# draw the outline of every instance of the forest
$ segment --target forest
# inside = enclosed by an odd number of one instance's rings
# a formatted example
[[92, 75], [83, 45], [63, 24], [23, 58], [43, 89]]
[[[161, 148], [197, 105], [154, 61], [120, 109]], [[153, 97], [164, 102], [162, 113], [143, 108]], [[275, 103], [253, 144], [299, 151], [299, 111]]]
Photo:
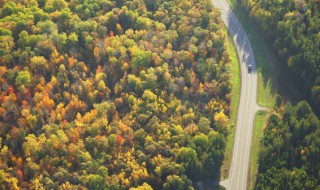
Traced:
[[210, 0], [115, 0], [1, 0], [0, 6], [0, 189], [55, 189], [62, 190], [97, 189], [168, 189], [183, 190], [195, 188], [195, 182], [204, 179], [215, 179], [219, 177], [219, 172], [223, 158], [226, 138], [229, 128], [230, 98], [231, 100], [230, 61], [225, 30], [218, 11], [213, 9]]
[[266, 35], [266, 37], [272, 41], [277, 53], [281, 59], [281, 61], [286, 68], [293, 72], [295, 76], [300, 83], [302, 87], [301, 91], [306, 92], [306, 96], [312, 106], [319, 111], [320, 101], [320, 1], [314, 0], [281, 0], [277, 1], [269, 0], [240, 0], [241, 4], [248, 10], [250, 15], [260, 26]]
[[269, 119], [267, 127], [264, 130], [264, 135], [261, 142], [262, 146], [259, 161], [259, 172], [254, 189], [306, 189], [311, 190], [320, 188], [320, 180], [319, 176], [320, 166], [320, 122], [306, 101], [302, 101], [295, 106], [288, 102], [280, 107], [277, 112], [272, 113]]
[[[290, 70], [295, 76], [297, 80], [293, 82], [300, 84], [299, 89], [304, 95], [309, 104], [304, 100], [294, 106], [288, 100], [285, 104], [275, 105], [275, 109], [268, 120], [268, 124], [264, 129], [263, 137], [261, 141], [262, 146], [259, 157], [259, 169], [256, 183], [253, 189], [320, 189], [320, 139], [320, 123], [315, 113], [319, 114], [320, 98], [320, 1], [308, 0], [282, 0], [278, 1], [264, 0], [242, 0], [240, 5], [244, 6], [252, 18], [257, 22], [267, 38], [271, 41], [285, 69]], [[311, 109], [314, 108], [315, 112]]]

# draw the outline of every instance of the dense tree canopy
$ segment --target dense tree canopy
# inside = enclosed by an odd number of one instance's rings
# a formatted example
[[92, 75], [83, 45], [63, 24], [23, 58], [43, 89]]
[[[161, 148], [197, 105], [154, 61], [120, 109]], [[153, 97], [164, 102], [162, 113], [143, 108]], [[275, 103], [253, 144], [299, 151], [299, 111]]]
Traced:
[[320, 1], [310, 0], [282, 0], [278, 1], [268, 0], [241, 0], [240, 2], [249, 10], [250, 14], [259, 24], [263, 30], [272, 41], [284, 64], [295, 73], [298, 79], [302, 81], [301, 84], [304, 84], [303, 90], [307, 91], [307, 95], [312, 101], [312, 105], [315, 104], [318, 108], [320, 105]]
[[219, 17], [219, 11], [213, 10], [209, 0], [174, 0], [170, 1], [156, 0], [96, 0], [4, 0], [0, 5], [0, 166], [0, 189], [183, 189], [193, 189], [196, 180], [217, 177], [222, 162], [226, 136], [228, 132], [229, 120], [230, 89], [229, 56], [223, 24]]
[[259, 172], [257, 178], [255, 189], [320, 189], [320, 148], [320, 141], [319, 137], [320, 133], [320, 122], [313, 112], [309, 105], [304, 101], [299, 103], [295, 107], [289, 102], [287, 103], [280, 109], [281, 113], [273, 113], [270, 117], [262, 141], [262, 148], [260, 153], [259, 166]]
[[[259, 169], [255, 189], [320, 189], [320, 162], [319, 142], [320, 126], [319, 120], [310, 107], [309, 104], [304, 101], [294, 106], [289, 102], [279, 108], [279, 113], [272, 113], [269, 119], [262, 141], [262, 148], [259, 159]], [[277, 1], [267, 0], [241, 0], [240, 3], [248, 10], [250, 15], [260, 26], [265, 33], [267, 38], [272, 40], [274, 46], [283, 64], [293, 72], [302, 85], [300, 87], [301, 91], [305, 91], [308, 99], [313, 107], [319, 111], [320, 99], [320, 5], [320, 1], [308, 0], [281, 0]]]

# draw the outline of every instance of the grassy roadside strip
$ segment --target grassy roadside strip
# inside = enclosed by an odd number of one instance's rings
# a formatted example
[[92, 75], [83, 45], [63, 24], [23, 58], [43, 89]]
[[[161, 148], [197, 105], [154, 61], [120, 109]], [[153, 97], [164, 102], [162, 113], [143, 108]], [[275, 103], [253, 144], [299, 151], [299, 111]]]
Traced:
[[[283, 72], [287, 69], [280, 64], [280, 60], [277, 58], [275, 50], [272, 46], [271, 42], [267, 39], [265, 37], [263, 33], [259, 28], [257, 23], [251, 18], [243, 7], [241, 7], [238, 0], [227, 0], [231, 8], [237, 17], [239, 21], [245, 30], [250, 41], [254, 54], [257, 67], [258, 80], [257, 101], [258, 105], [272, 109], [273, 105], [275, 105], [277, 94], [292, 102], [296, 102], [302, 98], [303, 98], [298, 86], [294, 82], [294, 77], [288, 72]], [[253, 133], [252, 142], [252, 148], [250, 158], [250, 176], [248, 180], [249, 190], [253, 187], [258, 169], [258, 163], [260, 140], [263, 134], [262, 130], [257, 132], [257, 126], [262, 127], [265, 122], [266, 122], [268, 115], [267, 113], [263, 114], [258, 112], [256, 116], [255, 132]], [[229, 140], [234, 137], [234, 128], [231, 129], [233, 133], [229, 135], [225, 155], [232, 156], [232, 152], [230, 155], [228, 153], [229, 148], [227, 147], [233, 145], [233, 140]], [[222, 179], [224, 179], [224, 171], [226, 166], [231, 166], [224, 163], [221, 172]], [[228, 157], [226, 158], [225, 162], [228, 162]]]
[[276, 93], [278, 86], [278, 66], [280, 64], [273, 48], [270, 43], [271, 42], [266, 41], [262, 31], [259, 28], [253, 19], [250, 18], [248, 14], [244, 8], [240, 6], [237, 0], [227, 0], [230, 6], [234, 12], [241, 24], [245, 30], [249, 39], [254, 53], [255, 59], [257, 65], [258, 77], [258, 88], [257, 101], [258, 105], [265, 107], [272, 108], [275, 102], [276, 98]]
[[[245, 9], [240, 6], [237, 0], [228, 0], [230, 6], [233, 10], [246, 32], [249, 39], [255, 56], [255, 60], [257, 65], [258, 77], [258, 84], [257, 101], [258, 105], [270, 108], [272, 108], [276, 101], [276, 97], [279, 78], [278, 80], [279, 75], [277, 66], [280, 65], [273, 48], [269, 42], [266, 42], [262, 32], [257, 25], [249, 16], [246, 12]], [[258, 162], [260, 147], [260, 141], [263, 134], [262, 128], [268, 117], [268, 112], [257, 112], [255, 119], [254, 129], [252, 139], [252, 145], [250, 155], [250, 167], [248, 183], [250, 190], [254, 184], [256, 179], [256, 175], [258, 171]]]
[[260, 141], [263, 135], [263, 128], [265, 127], [267, 118], [268, 118], [269, 114], [267, 111], [258, 111], [255, 116], [253, 133], [253, 137], [252, 142], [250, 154], [250, 165], [249, 172], [248, 183], [249, 189], [252, 189], [255, 183], [259, 165], [258, 160], [259, 162], [260, 142]]
[[[233, 10], [235, 14], [244, 28], [250, 41], [254, 53], [256, 64], [257, 64], [258, 78], [257, 104], [264, 107], [272, 108], [276, 101], [276, 96], [279, 85], [278, 81], [284, 80], [279, 73], [278, 65], [280, 65], [273, 48], [269, 42], [266, 42], [262, 32], [257, 25], [249, 16], [246, 12], [245, 9], [240, 6], [237, 0], [227, 0], [230, 6]], [[260, 111], [256, 113], [254, 126], [252, 138], [252, 145], [250, 155], [250, 161], [248, 183], [249, 190], [253, 188], [255, 183], [259, 165], [258, 161], [259, 157], [260, 147], [260, 141], [262, 137], [263, 133], [263, 127], [267, 120], [268, 116], [268, 112], [264, 111]], [[286, 89], [282, 88], [286, 91], [290, 92], [291, 91]]]
[[[227, 141], [224, 157], [225, 157], [223, 164], [221, 168], [221, 175], [220, 180], [223, 180], [228, 178], [229, 171], [231, 163], [232, 158], [233, 146], [234, 142], [235, 128], [237, 116], [239, 100], [241, 80], [240, 77], [239, 63], [237, 53], [233, 43], [232, 38], [228, 35], [229, 53], [230, 51], [231, 67], [230, 67], [232, 78], [232, 94], [231, 107], [230, 122], [231, 126]], [[228, 33], [226, 29], [226, 31], [227, 35]]]
[[272, 108], [276, 101], [276, 96], [272, 94], [270, 81], [268, 81], [264, 82], [261, 72], [258, 71], [257, 76], [258, 74], [258, 85], [257, 104], [264, 107], [271, 108]]

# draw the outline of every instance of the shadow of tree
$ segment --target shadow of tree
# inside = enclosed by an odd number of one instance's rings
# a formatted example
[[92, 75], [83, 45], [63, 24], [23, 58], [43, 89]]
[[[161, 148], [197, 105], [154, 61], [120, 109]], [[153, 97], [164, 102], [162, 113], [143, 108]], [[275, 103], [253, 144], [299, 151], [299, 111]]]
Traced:
[[272, 40], [265, 37], [263, 31], [259, 28], [259, 24], [249, 17], [248, 12], [242, 7], [237, 3], [232, 8], [234, 12], [247, 34], [247, 36], [250, 41], [254, 54], [256, 64], [256, 68], [261, 74], [265, 88], [269, 83], [271, 90], [273, 96], [278, 95], [294, 103], [295, 103], [303, 99], [305, 96], [304, 92], [299, 91], [299, 86], [304, 85], [294, 77], [293, 73], [288, 70], [281, 61], [272, 45]]

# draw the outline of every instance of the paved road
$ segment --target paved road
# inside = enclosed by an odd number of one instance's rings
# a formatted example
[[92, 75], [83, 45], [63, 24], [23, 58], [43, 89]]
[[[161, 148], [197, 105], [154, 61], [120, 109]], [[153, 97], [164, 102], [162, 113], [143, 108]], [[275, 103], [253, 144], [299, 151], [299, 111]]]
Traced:
[[[241, 70], [241, 90], [236, 129], [231, 167], [229, 171], [229, 176], [227, 180], [220, 182], [220, 184], [231, 190], [242, 190], [247, 189], [247, 181], [249, 169], [249, 165], [251, 142], [253, 127], [254, 115], [259, 108], [256, 103], [257, 89], [257, 81], [256, 66], [252, 49], [246, 33], [225, 0], [212, 0], [215, 7], [221, 10], [221, 16], [223, 21], [227, 27], [231, 36], [233, 39], [239, 58]], [[252, 72], [248, 73], [248, 64], [252, 64]]]

